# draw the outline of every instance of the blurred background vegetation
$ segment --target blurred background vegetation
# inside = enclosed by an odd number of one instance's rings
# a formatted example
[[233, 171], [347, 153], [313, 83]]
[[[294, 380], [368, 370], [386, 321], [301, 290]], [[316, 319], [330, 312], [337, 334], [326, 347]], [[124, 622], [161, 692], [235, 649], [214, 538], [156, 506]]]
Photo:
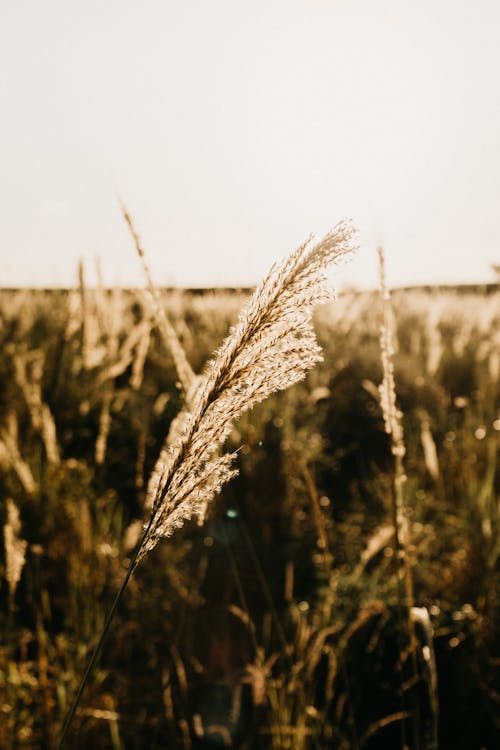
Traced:
[[[381, 310], [377, 293], [348, 293], [318, 311], [315, 324], [325, 360], [303, 383], [266, 401], [236, 424], [229, 443], [239, 449], [238, 476], [210, 508], [205, 525], [189, 524], [147, 556], [132, 579], [74, 721], [69, 747], [126, 750], [211, 747], [380, 749], [385, 748], [492, 750], [500, 746], [499, 476], [500, 406], [500, 293], [456, 290], [397, 291], [392, 297], [396, 332], [395, 377], [405, 436], [405, 488], [407, 547], [413, 585], [412, 602], [401, 603], [393, 517], [393, 459], [380, 408], [378, 388], [382, 378], [379, 337]], [[86, 288], [82, 272], [79, 290], [0, 292], [0, 522], [3, 527], [0, 563], [0, 748], [52, 748], [141, 530], [147, 482], [171, 422], [184, 404], [174, 366], [157, 333], [147, 298], [140, 292]], [[198, 373], [235, 320], [244, 296], [223, 291], [201, 295], [173, 292], [164, 295], [164, 304], [194, 370]], [[408, 639], [408, 614], [416, 643]]]

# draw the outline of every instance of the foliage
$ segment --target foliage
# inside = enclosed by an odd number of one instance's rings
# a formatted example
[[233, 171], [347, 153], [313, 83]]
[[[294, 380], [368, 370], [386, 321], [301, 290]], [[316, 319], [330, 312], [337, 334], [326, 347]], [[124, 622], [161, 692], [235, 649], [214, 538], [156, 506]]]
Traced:
[[[379, 299], [369, 294], [348, 294], [318, 312], [315, 323], [325, 362], [289, 392], [278, 394], [243, 415], [229, 436], [229, 449], [238, 451], [238, 477], [226, 488], [202, 527], [192, 522], [145, 558], [131, 582], [96, 672], [87, 688], [75, 722], [72, 747], [134, 748], [239, 746], [249, 748], [357, 748], [400, 747], [402, 726], [411, 747], [431, 747], [433, 703], [424, 632], [418, 631], [418, 683], [412, 684], [412, 668], [401, 644], [391, 509], [393, 463], [376, 390], [382, 379], [379, 340]], [[53, 748], [62, 722], [141, 529], [148, 480], [170, 425], [184, 405], [173, 362], [154, 326], [150, 306], [140, 293], [86, 289], [83, 283], [78, 291], [0, 293], [0, 522], [7, 527], [14, 502], [21, 522], [15, 533], [27, 559], [14, 592], [8, 578], [8, 549], [0, 562], [0, 748]], [[438, 679], [440, 748], [498, 747], [499, 561], [500, 309], [498, 296], [456, 292], [400, 292], [393, 296], [397, 334], [394, 380], [405, 433], [405, 498], [409, 511], [415, 604], [430, 614]], [[236, 320], [242, 296], [223, 292], [201, 296], [170, 294], [163, 301], [191, 365], [198, 373]], [[412, 732], [414, 712], [419, 712], [420, 738]]]

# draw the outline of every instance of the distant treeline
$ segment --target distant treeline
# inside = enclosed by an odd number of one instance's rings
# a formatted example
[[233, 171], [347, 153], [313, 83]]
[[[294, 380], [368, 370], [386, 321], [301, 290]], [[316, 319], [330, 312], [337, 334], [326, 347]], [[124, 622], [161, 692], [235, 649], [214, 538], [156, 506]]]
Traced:
[[[418, 291], [429, 293], [454, 292], [460, 294], [493, 294], [500, 291], [500, 282], [490, 282], [486, 283], [460, 284], [413, 285], [397, 287], [392, 287], [391, 292], [402, 292]], [[211, 294], [223, 294], [248, 295], [253, 291], [253, 287], [165, 287], [157, 286], [162, 293], [180, 293], [193, 297]], [[7, 292], [14, 292], [29, 291], [45, 293], [66, 293], [75, 287], [12, 287], [0, 287], [0, 293]], [[339, 295], [348, 294], [371, 294], [375, 290], [361, 290], [354, 287], [339, 291]], [[124, 291], [136, 291], [138, 288], [128, 287], [123, 287]], [[112, 287], [105, 287], [106, 291], [111, 291]], [[93, 288], [90, 284], [88, 288]]]

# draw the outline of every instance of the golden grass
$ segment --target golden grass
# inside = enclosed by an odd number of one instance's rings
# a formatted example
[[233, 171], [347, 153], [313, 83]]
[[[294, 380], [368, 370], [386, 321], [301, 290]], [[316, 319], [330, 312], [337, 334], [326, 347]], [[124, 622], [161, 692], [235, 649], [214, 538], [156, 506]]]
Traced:
[[[56, 320], [44, 311], [42, 295], [21, 293], [2, 302], [0, 326], [4, 336], [12, 321], [20, 321], [4, 365], [3, 387], [9, 400], [0, 429], [0, 466], [6, 494], [4, 520], [8, 520], [7, 497], [15, 498], [30, 543], [14, 594], [24, 610], [12, 608], [15, 620], [22, 624], [28, 590], [38, 575], [42, 582], [42, 600], [33, 602], [36, 618], [28, 659], [25, 630], [14, 631], [12, 649], [0, 650], [1, 712], [0, 742], [33, 742], [45, 725], [54, 736], [72, 694], [90, 642], [104, 618], [106, 603], [141, 534], [141, 521], [132, 521], [105, 474], [119, 453], [125, 425], [138, 500], [143, 501], [145, 490], [140, 489], [160, 445], [161, 434], [152, 442], [153, 428], [183, 408], [169, 354], [159, 343], [150, 307], [137, 294], [85, 289], [64, 298], [59, 328], [63, 345], [63, 399], [57, 400], [50, 388], [54, 356], [43, 337], [32, 337], [33, 321]], [[325, 354], [325, 366], [310, 372], [308, 383], [244, 416], [228, 438], [229, 454], [244, 443], [238, 460], [245, 482], [256, 481], [244, 521], [273, 540], [275, 518], [285, 519], [301, 553], [281, 560], [285, 603], [261, 615], [251, 600], [231, 599], [227, 611], [255, 634], [246, 672], [233, 677], [240, 687], [250, 681], [256, 703], [268, 711], [260, 725], [261, 741], [301, 748], [328, 741], [344, 748], [357, 746], [345, 728], [357, 710], [343, 681], [348, 655], [360, 645], [368, 661], [395, 617], [394, 532], [385, 503], [391, 494], [392, 465], [376, 467], [359, 504], [354, 493], [345, 521], [337, 508], [347, 500], [325, 480], [325, 465], [339, 456], [328, 452], [330, 419], [340, 429], [346, 425], [332, 410], [352, 384], [371, 411], [377, 410], [377, 327], [373, 296], [349, 294], [319, 309], [316, 329]], [[485, 646], [493, 618], [498, 546], [497, 459], [500, 422], [496, 413], [498, 298], [410, 292], [391, 294], [397, 314], [392, 320], [394, 383], [399, 403], [405, 403], [405, 505], [413, 527], [408, 554], [415, 567], [415, 602], [409, 613], [416, 636], [419, 674], [437, 724], [435, 643], [442, 650], [445, 639], [456, 660], [472, 630]], [[200, 587], [224, 509], [213, 507], [216, 518], [204, 532], [191, 528], [167, 545], [161, 545], [129, 591], [130, 623], [121, 622], [114, 649], [140, 631], [169, 650], [175, 622], [192, 622], [207, 604]], [[212, 347], [235, 321], [242, 295], [193, 297], [174, 294], [160, 300], [192, 367], [198, 372]], [[182, 734], [182, 747], [189, 748], [195, 719], [187, 703], [201, 666], [186, 643], [179, 643], [163, 664], [150, 655], [150, 674], [160, 668], [165, 716], [146, 719], [144, 727], [167, 721]], [[112, 705], [104, 668], [95, 673], [81, 717], [81, 737], [104, 737], [111, 729], [126, 737], [135, 721], [138, 738], [142, 730], [138, 710], [127, 715], [129, 685], [120, 661], [111, 662], [119, 677]], [[112, 386], [105, 457], [98, 473], [91, 451], [75, 462], [66, 435], [94, 424], [90, 447], [99, 433], [99, 416], [108, 382]], [[389, 710], [360, 726], [360, 745], [415, 715], [410, 700], [405, 710]], [[42, 429], [40, 403], [49, 402], [61, 462], [52, 461]], [[258, 485], [260, 474], [270, 485], [278, 472], [285, 474], [286, 497]], [[309, 553], [316, 566], [307, 596], [300, 591], [305, 559]], [[14, 353], [24, 359], [26, 390], [15, 376]], [[430, 373], [428, 362], [433, 329], [440, 333]], [[472, 386], [454, 377], [461, 365], [473, 374]], [[207, 733], [220, 727], [199, 714], [199, 730]], [[170, 442], [179, 448], [193, 413]], [[286, 647], [280, 651], [275, 616], [285, 634]], [[264, 580], [274, 575], [254, 551]], [[63, 408], [70, 393], [74, 412], [71, 423]], [[357, 372], [348, 368], [365, 357], [370, 363]], [[184, 556], [189, 549], [200, 558], [189, 567]], [[328, 705], [318, 703], [318, 684], [323, 685]], [[47, 528], [38, 529], [32, 520], [43, 514]], [[237, 566], [246, 551], [235, 549], [232, 559]], [[319, 683], [317, 670], [326, 664], [326, 681]], [[405, 686], [410, 692], [414, 683], [406, 668]], [[51, 614], [51, 608], [67, 619], [63, 625]], [[366, 520], [378, 498], [383, 506]], [[39, 386], [37, 405], [28, 390]], [[440, 312], [435, 321], [430, 312], [435, 301]], [[351, 409], [350, 421], [366, 416]], [[280, 441], [272, 448], [266, 430]], [[400, 659], [408, 659], [411, 650], [403, 648]], [[243, 595], [251, 584], [242, 576]], [[219, 445], [212, 459], [222, 458]], [[63, 595], [67, 578], [70, 596]]]

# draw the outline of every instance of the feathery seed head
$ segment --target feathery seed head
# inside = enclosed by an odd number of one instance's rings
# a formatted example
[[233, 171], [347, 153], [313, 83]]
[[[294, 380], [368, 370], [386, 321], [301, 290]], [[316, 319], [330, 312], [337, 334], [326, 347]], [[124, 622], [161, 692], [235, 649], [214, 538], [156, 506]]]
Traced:
[[390, 301], [390, 295], [386, 281], [384, 248], [378, 247], [380, 289], [383, 309], [383, 323], [380, 329], [380, 338], [383, 379], [379, 387], [380, 399], [386, 433], [391, 436], [391, 447], [393, 455], [401, 457], [405, 455], [404, 437], [401, 419], [403, 414], [397, 409], [393, 359], [394, 353], [394, 323]]
[[342, 260], [353, 252], [353, 228], [350, 222], [341, 222], [320, 241], [313, 245], [310, 238], [279, 265], [274, 265], [241, 312], [237, 322], [208, 366], [190, 399], [190, 413], [183, 416], [172, 450], [156, 468], [155, 477], [149, 487], [152, 512], [144, 542], [138, 557], [138, 562], [163, 536], [167, 536], [186, 519], [203, 511], [206, 504], [236, 472], [231, 466], [236, 454], [214, 455], [228, 435], [233, 420], [275, 391], [286, 389], [301, 379], [322, 357], [311, 322], [313, 307], [332, 298], [325, 284], [327, 267]]

